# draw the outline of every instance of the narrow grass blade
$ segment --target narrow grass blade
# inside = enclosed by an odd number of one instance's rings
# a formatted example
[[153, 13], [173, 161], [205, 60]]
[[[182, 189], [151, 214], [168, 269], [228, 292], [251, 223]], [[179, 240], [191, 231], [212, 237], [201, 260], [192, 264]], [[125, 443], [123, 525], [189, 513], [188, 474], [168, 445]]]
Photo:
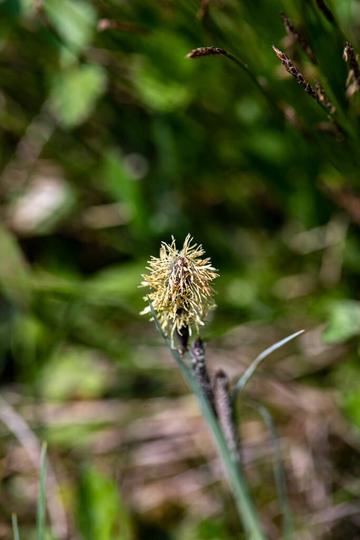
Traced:
[[20, 535], [18, 525], [17, 518], [16, 514], [12, 514], [12, 522], [13, 536], [13, 540], [20, 540]]
[[247, 399], [247, 401], [259, 414], [262, 418], [269, 432], [273, 456], [273, 465], [274, 475], [278, 498], [282, 518], [283, 540], [291, 540], [293, 533], [293, 521], [288, 496], [284, 470], [278, 436], [272, 416], [267, 407], [253, 400]]
[[[190, 388], [196, 396], [203, 416], [211, 432], [224, 466], [230, 486], [233, 492], [236, 505], [246, 531], [248, 540], [265, 540], [265, 538], [257, 512], [250, 495], [249, 490], [241, 469], [235, 461], [228, 447], [224, 436], [211, 407], [201, 388], [192, 373], [177, 350], [172, 348], [169, 340], [165, 338], [173, 357], [176, 362], [183, 377]], [[160, 325], [155, 312], [151, 304], [150, 307], [157, 329], [163, 335]]]
[[37, 512], [37, 533], [36, 540], [45, 540], [45, 530], [46, 508], [46, 444], [43, 444], [41, 449], [40, 462], [39, 486], [39, 490]]
[[239, 392], [243, 391], [243, 390], [250, 379], [254, 374], [259, 365], [271, 354], [276, 350], [280, 348], [303, 333], [304, 333], [304, 329], [296, 332], [277, 342], [266, 349], [258, 355], [255, 359], [248, 367], [238, 380], [233, 390], [232, 397], [233, 403], [234, 403]]

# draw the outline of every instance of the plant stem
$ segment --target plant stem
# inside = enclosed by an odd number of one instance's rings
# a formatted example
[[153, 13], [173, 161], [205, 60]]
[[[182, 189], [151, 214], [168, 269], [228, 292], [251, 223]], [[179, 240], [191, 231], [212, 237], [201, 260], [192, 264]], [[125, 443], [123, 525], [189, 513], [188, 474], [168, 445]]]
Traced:
[[239, 67], [246, 73], [256, 86], [265, 98], [274, 112], [280, 112], [278, 106], [276, 102], [273, 98], [269, 92], [260, 81], [258, 77], [256, 76], [245, 62], [234, 55], [225, 50], [224, 51], [223, 56], [224, 56], [234, 63]]
[[230, 453], [222, 432], [211, 408], [200, 387], [189, 369], [179, 356], [177, 359], [177, 351], [172, 350], [172, 353], [185, 380], [191, 389], [195, 394], [198, 400], [203, 416], [209, 427], [214, 439], [221, 457], [232, 489], [234, 494], [237, 507], [245, 526], [251, 540], [264, 540], [265, 538], [260, 525], [256, 510], [250, 497], [249, 491], [242, 473]]
[[13, 540], [20, 540], [20, 535], [18, 525], [17, 518], [16, 514], [12, 514], [12, 522], [13, 536]]
[[201, 388], [190, 370], [181, 357], [178, 351], [171, 348], [169, 343], [160, 326], [155, 313], [150, 303], [150, 306], [157, 328], [166, 341], [184, 379], [197, 398], [203, 416], [210, 430], [217, 447], [225, 469], [232, 490], [234, 495], [236, 505], [243, 522], [247, 535], [247, 540], [267, 540], [263, 532], [258, 515], [250, 495], [248, 487], [242, 471], [238, 464], [231, 454], [217, 420], [212, 409]]
[[37, 513], [37, 540], [45, 540], [45, 529], [46, 507], [46, 444], [43, 444], [41, 449], [40, 462], [39, 488], [38, 500]]
[[253, 400], [248, 398], [247, 401], [261, 416], [270, 434], [270, 439], [272, 447], [274, 463], [274, 474], [282, 520], [283, 540], [292, 540], [294, 531], [292, 515], [289, 502], [285, 477], [285, 473], [282, 460], [280, 445], [279, 446], [277, 431], [272, 417], [268, 409], [263, 405]]

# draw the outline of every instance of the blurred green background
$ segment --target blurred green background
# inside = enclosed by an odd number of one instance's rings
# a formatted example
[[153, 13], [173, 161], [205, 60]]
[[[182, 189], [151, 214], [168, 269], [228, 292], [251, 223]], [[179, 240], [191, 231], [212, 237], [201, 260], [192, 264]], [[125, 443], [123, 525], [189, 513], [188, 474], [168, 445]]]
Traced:
[[[35, 538], [38, 440], [47, 440], [52, 471], [48, 493], [50, 538], [96, 540], [225, 540], [244, 536], [212, 445], [197, 409], [153, 326], [140, 316], [143, 292], [138, 286], [147, 258], [158, 253], [160, 242], [175, 236], [179, 247], [189, 231], [204, 247], [221, 276], [216, 283], [217, 309], [204, 330], [211, 370], [222, 365], [234, 378], [265, 346], [303, 327], [308, 332], [267, 361], [248, 391], [269, 407], [277, 423], [295, 517], [296, 539], [360, 539], [360, 459], [359, 275], [360, 271], [359, 95], [346, 96], [347, 65], [341, 56], [346, 38], [359, 47], [360, 1], [338, 0], [330, 4], [335, 20], [328, 20], [316, 1], [151, 0], [1, 0], [0, 5], [0, 353], [1, 384], [0, 419], [0, 539], [11, 539], [11, 513], [17, 513], [23, 538]], [[271, 466], [271, 450], [266, 430], [254, 412], [243, 403], [241, 429], [247, 473], [269, 538], [279, 539], [279, 513]], [[287, 52], [311, 82], [319, 79], [336, 108], [335, 123], [284, 70], [271, 49], [273, 44]], [[264, 89], [263, 94], [243, 69], [223, 57], [185, 58], [190, 49], [207, 45], [223, 47], [246, 63]], [[306, 36], [318, 62], [313, 63], [285, 30], [279, 13], [284, 10]]]

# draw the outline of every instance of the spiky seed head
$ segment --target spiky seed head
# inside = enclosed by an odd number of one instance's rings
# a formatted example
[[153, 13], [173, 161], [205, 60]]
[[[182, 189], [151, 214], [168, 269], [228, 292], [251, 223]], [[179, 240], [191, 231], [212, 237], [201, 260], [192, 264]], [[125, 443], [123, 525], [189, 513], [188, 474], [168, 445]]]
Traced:
[[316, 92], [314, 88], [308, 83], [300, 71], [295, 65], [289, 57], [282, 51], [273, 45], [272, 48], [277, 57], [283, 65], [288, 73], [294, 77], [297, 81], [300, 86], [318, 102], [318, 97]]
[[[159, 257], [151, 257], [146, 268], [149, 272], [142, 277], [141, 287], [148, 287], [151, 291], [143, 298], [147, 303], [151, 304], [165, 333], [170, 336], [173, 342], [173, 337], [176, 332], [181, 335], [183, 329], [188, 328], [190, 335], [193, 329], [199, 332], [199, 327], [204, 324], [204, 320], [209, 311], [215, 307], [213, 299], [214, 292], [212, 286], [212, 282], [218, 275], [209, 258], [203, 258], [205, 252], [201, 245], [193, 244], [193, 238], [188, 234], [180, 251], [176, 247], [176, 242], [173, 236], [170, 244], [163, 242], [160, 248]], [[149, 305], [141, 312], [144, 314], [152, 312]]]

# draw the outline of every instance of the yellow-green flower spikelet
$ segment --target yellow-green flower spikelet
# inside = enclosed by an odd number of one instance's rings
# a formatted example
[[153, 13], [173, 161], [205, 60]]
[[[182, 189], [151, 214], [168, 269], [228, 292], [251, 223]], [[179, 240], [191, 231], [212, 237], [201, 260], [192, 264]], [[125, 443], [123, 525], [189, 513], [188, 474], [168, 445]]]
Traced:
[[[199, 331], [199, 326], [204, 325], [204, 320], [208, 312], [216, 306], [213, 300], [214, 293], [211, 283], [218, 275], [209, 258], [203, 258], [205, 252], [201, 245], [194, 244], [192, 237], [188, 234], [180, 251], [177, 250], [174, 236], [170, 245], [162, 242], [159, 257], [151, 257], [146, 268], [150, 272], [142, 276], [141, 286], [152, 289], [144, 298], [147, 303], [151, 303], [154, 310], [165, 333], [172, 337], [176, 331], [181, 334], [183, 328], [188, 327], [190, 335], [193, 328]], [[141, 314], [145, 314], [151, 311], [148, 305]]]

